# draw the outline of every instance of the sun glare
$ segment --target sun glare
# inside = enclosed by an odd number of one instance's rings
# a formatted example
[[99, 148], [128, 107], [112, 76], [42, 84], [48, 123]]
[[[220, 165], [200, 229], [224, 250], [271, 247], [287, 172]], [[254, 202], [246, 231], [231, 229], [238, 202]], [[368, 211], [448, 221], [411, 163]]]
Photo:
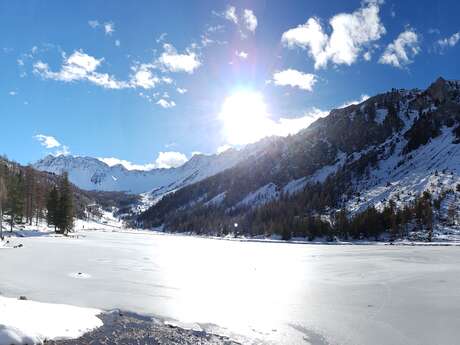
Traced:
[[228, 143], [234, 145], [242, 145], [254, 142], [264, 137], [270, 130], [272, 123], [269, 118], [266, 105], [261, 93], [252, 91], [238, 91], [225, 99], [219, 117], [223, 125], [223, 134]]

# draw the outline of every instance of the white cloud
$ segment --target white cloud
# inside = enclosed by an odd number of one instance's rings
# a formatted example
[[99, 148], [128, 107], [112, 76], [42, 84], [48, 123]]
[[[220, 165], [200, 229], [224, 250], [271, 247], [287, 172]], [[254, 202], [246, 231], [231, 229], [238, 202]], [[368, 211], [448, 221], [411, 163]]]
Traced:
[[150, 69], [150, 65], [144, 64], [134, 68], [134, 73], [131, 77], [130, 84], [134, 87], [141, 87], [145, 89], [150, 89], [155, 87], [160, 81], [159, 77], [154, 76]]
[[70, 154], [70, 150], [68, 146], [64, 145], [61, 144], [57, 139], [52, 136], [42, 135], [44, 134], [39, 134], [33, 137], [39, 141], [42, 146], [49, 150], [50, 149], [57, 149], [52, 154], [55, 156], [66, 155]]
[[95, 58], [81, 51], [76, 51], [67, 58], [65, 58], [60, 70], [56, 72], [51, 71], [47, 63], [39, 61], [34, 64], [34, 72], [44, 78], [68, 82], [83, 80], [86, 80], [104, 88], [117, 89], [125, 88], [130, 86], [123, 82], [118, 81], [111, 76], [105, 73], [99, 73], [96, 70], [100, 65], [103, 60]]
[[[217, 38], [216, 35], [218, 35], [223, 32], [225, 27], [220, 24], [212, 26], [208, 25], [206, 29], [200, 36], [200, 40], [201, 48], [203, 48], [211, 45], [212, 44], [216, 44], [220, 45], [228, 43], [227, 42]], [[219, 16], [224, 17], [224, 14], [213, 12], [215, 15]]]
[[245, 9], [241, 12], [237, 13], [237, 10], [235, 6], [227, 6], [226, 10], [222, 13], [214, 13], [217, 15], [224, 18], [237, 26], [240, 34], [241, 38], [247, 38], [247, 32], [254, 33], [258, 25], [258, 20], [256, 16], [253, 11], [254, 10], [249, 9]]
[[61, 147], [56, 150], [53, 154], [53, 155], [58, 156], [65, 155], [63, 156], [68, 155], [70, 154], [70, 150], [68, 146], [64, 145], [61, 146]]
[[292, 69], [288, 69], [274, 73], [273, 77], [273, 81], [275, 85], [282, 86], [287, 86], [296, 87], [300, 89], [308, 91], [312, 91], [313, 86], [317, 81], [317, 77], [313, 74], [305, 73]]
[[379, 13], [379, 7], [380, 3], [377, 1], [368, 1], [363, 3], [362, 7], [352, 13], [341, 13], [332, 17], [329, 21], [332, 31], [330, 35], [325, 32], [319, 19], [314, 17], [309, 18], [306, 23], [283, 33], [281, 41], [289, 48], [298, 47], [305, 49], [314, 60], [316, 69], [326, 67], [329, 61], [335, 64], [343, 64], [350, 65], [356, 62], [359, 57], [363, 52], [363, 48], [367, 47], [373, 42], [379, 40], [386, 30], [380, 20]]
[[90, 20], [89, 22], [88, 20], [88, 25], [92, 28], [94, 29], [95, 28], [99, 26], [100, 25], [98, 21], [96, 20]]
[[202, 47], [206, 47], [212, 44], [213, 43], [215, 43], [216, 42], [207, 35], [208, 34], [204, 34], [202, 35], [201, 36], [201, 45]]
[[169, 101], [163, 98], [159, 100], [155, 103], [157, 104], [164, 108], [171, 108], [176, 106], [176, 104], [175, 102], [171, 100]]
[[156, 40], [157, 43], [161, 43], [162, 42], [166, 39], [167, 35], [168, 34], [164, 32], [162, 33], [161, 33], [159, 37]]
[[118, 81], [108, 74], [106, 73], [93, 73], [88, 75], [87, 80], [99, 86], [109, 89], [121, 89], [125, 88], [130, 87], [130, 85], [122, 81]]
[[183, 54], [178, 53], [176, 49], [170, 44], [163, 44], [164, 51], [158, 60], [161, 65], [167, 70], [173, 72], [182, 72], [193, 73], [201, 64], [198, 58], [197, 54], [189, 49]]
[[218, 25], [211, 26], [213, 25], [211, 25], [207, 27], [206, 32], [210, 32], [212, 33], [216, 32], [220, 32], [224, 31], [224, 26], [220, 24]]
[[274, 122], [273, 131], [272, 135], [284, 136], [296, 134], [301, 130], [306, 128], [315, 121], [320, 118], [327, 116], [329, 112], [321, 110], [317, 108], [313, 108], [306, 112], [305, 112], [303, 116], [295, 118], [280, 118], [279, 121]]
[[110, 166], [121, 165], [125, 167], [126, 169], [131, 170], [140, 170], [144, 171], [149, 170], [156, 168], [155, 164], [153, 163], [144, 164], [144, 165], [139, 164], [135, 164], [129, 161], [120, 159], [113, 157], [109, 157], [105, 158], [97, 158], [101, 161], [105, 163]]
[[59, 147], [61, 146], [61, 145], [58, 140], [53, 137], [54, 136], [49, 136], [41, 134], [39, 134], [33, 137], [38, 140], [42, 146], [48, 149]]
[[113, 157], [102, 157], [97, 159], [101, 161], [110, 166], [120, 165], [124, 166], [127, 170], [137, 170], [146, 171], [159, 168], [172, 168], [177, 167], [183, 164], [188, 160], [185, 154], [179, 152], [169, 151], [164, 152], [159, 152], [158, 156], [154, 162], [145, 164], [136, 164], [131, 162], [127, 160], [120, 159]]
[[367, 51], [363, 56], [364, 60], [369, 61], [371, 60], [372, 56], [371, 52], [369, 51]]
[[233, 146], [229, 144], [225, 144], [220, 146], [219, 146], [216, 151], [217, 154], [220, 154], [232, 148], [233, 148]]
[[248, 57], [248, 53], [247, 53], [243, 51], [237, 51], [236, 50], [235, 55], [242, 59], [246, 59]]
[[170, 151], [166, 151], [168, 152], [159, 152], [159, 154], [156, 160], [155, 159], [155, 164], [157, 168], [171, 168], [180, 166], [184, 164], [188, 160], [185, 154], [178, 152]]
[[103, 59], [97, 59], [81, 51], [76, 51], [68, 57], [64, 62], [60, 71], [58, 72], [52, 72], [48, 69], [48, 65], [40, 62], [36, 63], [34, 67], [38, 70], [42, 72], [45, 77], [49, 77], [54, 79], [58, 79], [64, 81], [70, 81], [82, 79], [86, 78], [90, 73], [93, 73], [100, 64]]
[[340, 108], [338, 109], [347, 107], [351, 105], [359, 104], [369, 99], [369, 96], [365, 94], [362, 94], [358, 100], [353, 100], [344, 102], [344, 103], [337, 108]]
[[158, 78], [152, 71], [155, 66], [152, 64], [143, 64], [132, 67], [133, 73], [128, 81], [121, 81], [106, 73], [97, 72], [97, 70], [105, 59], [98, 59], [87, 54], [82, 51], [76, 51], [67, 58], [65, 58], [59, 71], [51, 71], [49, 65], [41, 61], [34, 63], [34, 72], [46, 79], [51, 79], [66, 82], [81, 81], [85, 80], [102, 87], [110, 89], [140, 88], [147, 89], [151, 89], [157, 86], [161, 82], [169, 84], [173, 82], [172, 78], [166, 77]]
[[184, 88], [179, 88], [179, 87], [176, 89], [179, 94], [185, 94], [188, 90]]
[[[90, 20], [89, 19], [88, 24], [92, 29], [99, 29], [99, 28], [104, 31], [105, 35], [110, 36], [115, 32], [115, 24], [112, 22], [107, 22], [103, 23], [103, 24], [96, 20]], [[120, 46], [120, 40], [116, 39], [114, 43], [116, 47]]]
[[460, 39], [460, 32], [457, 32], [455, 33], [449, 37], [441, 39], [439, 39], [437, 43], [438, 43], [441, 48], [452, 47], [456, 45]]
[[173, 142], [165, 144], [166, 149], [167, 148], [176, 147], [178, 144], [176, 142]]
[[397, 37], [393, 42], [388, 45], [379, 60], [379, 63], [383, 64], [387, 64], [391, 65], [395, 67], [401, 68], [413, 62], [411, 59], [420, 52], [420, 48], [417, 33], [411, 29], [409, 27]]
[[110, 22], [106, 22], [105, 24], [104, 22], [104, 30], [106, 35], [112, 35], [112, 34], [115, 30], [115, 28], [114, 23]]
[[244, 22], [246, 26], [247, 29], [252, 32], [255, 32], [256, 28], [257, 28], [258, 22], [257, 18], [252, 10], [248, 9], [244, 9], [243, 16]]
[[238, 24], [238, 18], [236, 14], [236, 8], [233, 6], [228, 6], [224, 14], [225, 19], [226, 19], [234, 23], [234, 24]]
[[16, 96], [18, 93], [15, 91], [10, 91], [8, 94], [11, 96]]

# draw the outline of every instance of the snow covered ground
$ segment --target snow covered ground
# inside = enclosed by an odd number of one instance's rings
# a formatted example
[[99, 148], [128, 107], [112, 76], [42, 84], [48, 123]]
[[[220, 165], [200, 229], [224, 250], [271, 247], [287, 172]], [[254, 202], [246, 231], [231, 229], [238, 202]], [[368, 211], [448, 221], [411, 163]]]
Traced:
[[[9, 247], [22, 244], [21, 248], [0, 250], [0, 290], [5, 297], [26, 296], [31, 300], [107, 310], [118, 308], [152, 316], [159, 316], [180, 325], [228, 335], [242, 334], [245, 343], [292, 344], [390, 345], [399, 344], [409, 345], [456, 344], [459, 337], [460, 311], [460, 250], [456, 247], [435, 246], [431, 247], [374, 245], [334, 246], [302, 245], [275, 243], [224, 241], [182, 236], [170, 236], [146, 232], [108, 230], [104, 231], [81, 231], [73, 238], [41, 236], [10, 239]], [[0, 312], [0, 324], [11, 322], [8, 315]], [[26, 329], [32, 325], [25, 321], [22, 326]]]
[[76, 338], [93, 329], [102, 326], [102, 321], [96, 316], [102, 312], [97, 309], [78, 307], [60, 304], [41, 303], [27, 300], [22, 300], [0, 296], [0, 344], [5, 345], [34, 344], [41, 344], [44, 340], [57, 339]]
[[[78, 219], [74, 219], [74, 229], [75, 233], [71, 233], [70, 236], [78, 236], [78, 232], [84, 230], [119, 230], [123, 228], [123, 223], [110, 212], [106, 211], [102, 211], [102, 216], [97, 218], [91, 218], [86, 220]], [[37, 225], [34, 220], [32, 225], [26, 224], [15, 224], [11, 233], [10, 231], [10, 227], [8, 223], [9, 219], [5, 216], [3, 224], [3, 233], [6, 238], [13, 237], [19, 237], [50, 236], [55, 236], [54, 226], [49, 228], [45, 220], [39, 221]], [[5, 245], [0, 240], [0, 247]]]

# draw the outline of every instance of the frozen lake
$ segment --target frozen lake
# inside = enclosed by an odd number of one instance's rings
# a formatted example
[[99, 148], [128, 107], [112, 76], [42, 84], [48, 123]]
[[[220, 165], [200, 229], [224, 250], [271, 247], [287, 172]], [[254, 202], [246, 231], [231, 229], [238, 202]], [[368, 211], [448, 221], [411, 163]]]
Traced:
[[84, 237], [77, 239], [42, 237], [18, 239], [13, 241], [25, 244], [21, 249], [0, 249], [0, 292], [6, 296], [24, 295], [33, 300], [109, 309], [119, 308], [145, 314], [175, 319], [185, 323], [199, 323], [208, 330], [246, 335], [253, 342], [284, 344], [381, 344], [428, 345], [457, 344], [460, 334], [460, 247], [345, 246], [307, 245], [272, 243], [238, 242], [144, 233], [83, 232]]

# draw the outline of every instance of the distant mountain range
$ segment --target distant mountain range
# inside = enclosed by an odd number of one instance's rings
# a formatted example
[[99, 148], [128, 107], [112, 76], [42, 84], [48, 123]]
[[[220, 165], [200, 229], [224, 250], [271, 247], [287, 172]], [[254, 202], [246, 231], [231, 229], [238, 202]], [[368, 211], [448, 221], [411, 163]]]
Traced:
[[255, 144], [250, 145], [239, 151], [232, 149], [227, 150], [223, 153], [211, 155], [197, 154], [180, 167], [165, 169], [154, 169], [146, 171], [138, 170], [128, 170], [121, 164], [110, 166], [96, 158], [67, 155], [56, 156], [50, 155], [32, 165], [38, 170], [58, 174], [65, 172], [69, 173], [69, 178], [72, 183], [85, 190], [110, 191], [121, 191], [138, 194], [147, 192], [151, 192], [155, 195], [160, 195], [182, 187], [216, 174], [235, 165], [244, 159], [252, 159], [262, 152], [266, 146], [275, 139], [267, 138]]

